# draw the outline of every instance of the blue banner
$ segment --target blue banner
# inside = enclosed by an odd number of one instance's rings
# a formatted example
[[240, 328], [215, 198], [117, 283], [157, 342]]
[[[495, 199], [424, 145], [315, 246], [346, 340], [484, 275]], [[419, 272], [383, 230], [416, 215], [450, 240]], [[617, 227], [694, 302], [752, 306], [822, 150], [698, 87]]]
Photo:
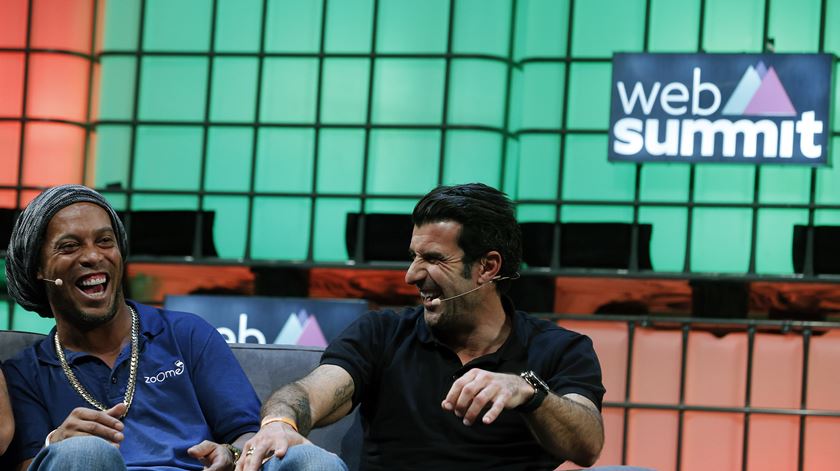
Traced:
[[609, 161], [652, 162], [721, 162], [826, 165], [828, 161], [833, 60], [830, 54], [615, 54], [613, 61], [609, 147]]
[[361, 315], [369, 309], [367, 301], [359, 300], [328, 300], [301, 298], [285, 298], [203, 295], [188, 295], [184, 296], [166, 296], [164, 307], [171, 310], [191, 312], [200, 316], [216, 327], [229, 343], [268, 343], [324, 347]]

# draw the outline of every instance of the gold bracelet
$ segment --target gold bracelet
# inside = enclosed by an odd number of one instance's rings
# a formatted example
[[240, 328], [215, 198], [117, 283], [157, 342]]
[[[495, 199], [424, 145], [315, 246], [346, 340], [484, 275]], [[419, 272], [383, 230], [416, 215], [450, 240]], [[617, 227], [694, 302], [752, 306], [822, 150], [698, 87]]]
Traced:
[[233, 460], [233, 464], [237, 464], [237, 463], [241, 456], [242, 451], [238, 448], [233, 445], [229, 444], [223, 444], [224, 447], [231, 453]]
[[293, 428], [295, 432], [299, 433], [298, 427], [296, 423], [293, 419], [285, 417], [275, 417], [273, 418], [265, 418], [261, 423], [261, 428], [266, 426], [272, 423], [281, 422], [286, 424]]

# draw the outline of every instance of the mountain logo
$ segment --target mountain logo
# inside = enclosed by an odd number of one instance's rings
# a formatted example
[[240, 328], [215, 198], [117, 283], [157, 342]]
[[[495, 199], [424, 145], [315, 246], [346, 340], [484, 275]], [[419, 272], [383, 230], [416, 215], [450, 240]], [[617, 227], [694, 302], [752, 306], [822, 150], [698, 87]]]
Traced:
[[790, 99], [775, 70], [772, 66], [768, 69], [763, 62], [759, 61], [755, 67], [749, 66], [736, 86], [735, 90], [722, 111], [722, 115], [769, 116], [796, 116], [797, 113]]
[[327, 347], [327, 342], [314, 314], [308, 314], [305, 309], [297, 313], [291, 313], [274, 341], [275, 344], [281, 344], [307, 346], [322, 347]]

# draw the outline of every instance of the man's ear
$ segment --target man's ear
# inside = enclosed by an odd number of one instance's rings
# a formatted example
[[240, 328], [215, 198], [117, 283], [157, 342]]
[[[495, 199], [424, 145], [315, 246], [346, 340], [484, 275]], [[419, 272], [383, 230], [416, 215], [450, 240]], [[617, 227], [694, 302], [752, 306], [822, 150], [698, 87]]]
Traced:
[[481, 259], [481, 269], [479, 273], [479, 280], [483, 283], [489, 282], [497, 277], [502, 265], [502, 258], [500, 253], [496, 251], [490, 251]]

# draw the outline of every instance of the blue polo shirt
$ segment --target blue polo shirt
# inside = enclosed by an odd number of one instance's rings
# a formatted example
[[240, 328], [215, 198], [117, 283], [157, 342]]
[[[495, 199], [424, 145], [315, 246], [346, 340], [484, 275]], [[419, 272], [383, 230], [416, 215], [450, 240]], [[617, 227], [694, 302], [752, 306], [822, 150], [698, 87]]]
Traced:
[[[140, 357], [134, 398], [124, 422], [124, 437], [119, 448], [129, 470], [202, 470], [202, 465], [187, 454], [187, 449], [206, 439], [219, 443], [230, 443], [245, 433], [259, 430], [259, 400], [253, 388], [222, 336], [207, 322], [193, 314], [165, 310], [130, 302], [138, 312], [140, 325]], [[10, 449], [17, 462], [33, 458], [43, 446], [46, 435], [59, 426], [75, 407], [93, 408], [71, 386], [61, 367], [54, 348], [55, 328], [48, 337], [23, 351], [3, 365], [16, 419], [16, 435]], [[97, 358], [86, 353], [65, 351], [66, 357], [78, 379], [92, 396], [110, 407], [124, 400], [130, 367], [130, 343], [120, 352], [113, 369]]]
[[353, 406], [359, 406], [365, 435], [361, 469], [370, 471], [447, 469], [495, 471], [553, 470], [563, 461], [552, 457], [536, 441], [521, 413], [504, 409], [494, 422], [488, 425], [478, 421], [468, 428], [454, 413], [442, 410], [441, 403], [456, 379], [474, 367], [494, 372], [517, 374], [532, 369], [558, 396], [573, 393], [584, 395], [600, 408], [605, 390], [602, 384], [600, 365], [589, 338], [516, 310], [508, 298], [503, 297], [503, 305], [511, 323], [511, 332], [504, 344], [495, 352], [479, 357], [464, 365], [454, 352], [438, 340], [425, 322], [422, 306], [400, 312], [386, 311], [368, 313], [360, 318], [331, 343], [322, 356], [321, 363], [341, 366], [354, 380]]

